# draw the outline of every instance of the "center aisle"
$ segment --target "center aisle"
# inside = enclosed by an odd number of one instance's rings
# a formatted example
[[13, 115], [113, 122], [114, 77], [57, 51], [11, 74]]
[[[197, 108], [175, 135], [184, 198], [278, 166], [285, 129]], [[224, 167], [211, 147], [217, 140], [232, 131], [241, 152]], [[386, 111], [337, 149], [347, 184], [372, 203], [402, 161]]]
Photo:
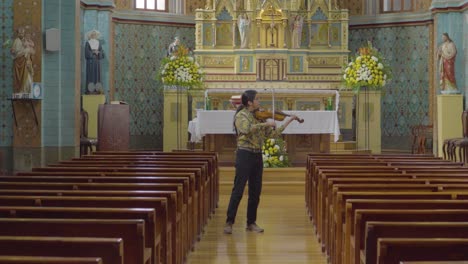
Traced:
[[326, 257], [321, 251], [320, 246], [314, 233], [312, 224], [308, 219], [305, 208], [303, 195], [262, 194], [258, 212], [258, 225], [265, 229], [265, 233], [259, 234], [245, 231], [247, 194], [245, 194], [241, 202], [232, 235], [227, 235], [223, 233], [229, 195], [220, 195], [219, 207], [207, 226], [200, 242], [195, 245], [195, 251], [190, 253], [186, 263], [193, 264], [285, 264], [326, 263]]

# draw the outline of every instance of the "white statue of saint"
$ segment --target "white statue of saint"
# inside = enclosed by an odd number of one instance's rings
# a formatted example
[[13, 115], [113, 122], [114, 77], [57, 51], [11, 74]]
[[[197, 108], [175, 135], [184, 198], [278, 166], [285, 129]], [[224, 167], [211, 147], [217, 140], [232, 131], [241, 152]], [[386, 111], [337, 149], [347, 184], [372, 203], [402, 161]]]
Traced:
[[301, 44], [302, 31], [303, 25], [303, 17], [297, 14], [292, 22], [292, 45], [291, 45], [293, 49], [297, 49], [300, 48]]
[[249, 43], [250, 27], [250, 19], [247, 14], [240, 14], [238, 18], [238, 26], [240, 37], [241, 43], [240, 48], [248, 48]]

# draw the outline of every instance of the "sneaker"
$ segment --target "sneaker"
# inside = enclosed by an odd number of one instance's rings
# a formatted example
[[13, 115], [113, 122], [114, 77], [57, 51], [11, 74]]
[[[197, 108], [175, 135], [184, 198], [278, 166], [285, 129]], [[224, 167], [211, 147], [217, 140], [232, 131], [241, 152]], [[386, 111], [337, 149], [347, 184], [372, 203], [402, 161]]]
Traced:
[[264, 229], [260, 227], [255, 223], [252, 224], [248, 225], [247, 224], [246, 230], [258, 233], [260, 233], [264, 232]]
[[227, 234], [232, 234], [232, 224], [230, 223], [226, 223], [225, 227], [224, 228], [224, 233]]

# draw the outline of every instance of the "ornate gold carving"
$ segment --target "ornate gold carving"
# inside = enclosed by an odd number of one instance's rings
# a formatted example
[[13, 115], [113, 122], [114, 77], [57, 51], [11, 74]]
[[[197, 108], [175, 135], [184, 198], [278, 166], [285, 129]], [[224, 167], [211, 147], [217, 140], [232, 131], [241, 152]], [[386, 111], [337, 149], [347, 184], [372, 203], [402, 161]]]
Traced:
[[205, 67], [217, 67], [221, 66], [230, 67], [234, 67], [234, 57], [228, 56], [209, 56], [203, 58], [203, 63]]
[[220, 75], [212, 74], [210, 75], [206, 75], [205, 78], [206, 81], [222, 81], [220, 82], [227, 81], [248, 81], [252, 82], [256, 81], [256, 75], [244, 75], [246, 74], [240, 75]]
[[341, 67], [342, 63], [342, 59], [339, 57], [307, 57], [309, 68], [318, 67]]
[[334, 20], [340, 20], [341, 18], [341, 14], [339, 13], [332, 13], [331, 19]]
[[341, 81], [341, 73], [334, 75], [288, 75], [288, 80], [291, 81], [333, 81], [331, 82]]

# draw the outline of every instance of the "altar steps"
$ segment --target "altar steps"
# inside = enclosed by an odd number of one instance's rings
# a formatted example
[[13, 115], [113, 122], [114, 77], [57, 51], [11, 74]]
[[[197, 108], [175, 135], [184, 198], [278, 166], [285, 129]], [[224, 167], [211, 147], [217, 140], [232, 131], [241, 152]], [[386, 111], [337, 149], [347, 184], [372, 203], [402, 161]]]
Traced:
[[354, 141], [340, 141], [338, 142], [331, 142], [330, 145], [330, 152], [333, 153], [339, 153], [343, 154], [345, 153], [349, 154], [353, 153], [356, 149], [356, 142]]

